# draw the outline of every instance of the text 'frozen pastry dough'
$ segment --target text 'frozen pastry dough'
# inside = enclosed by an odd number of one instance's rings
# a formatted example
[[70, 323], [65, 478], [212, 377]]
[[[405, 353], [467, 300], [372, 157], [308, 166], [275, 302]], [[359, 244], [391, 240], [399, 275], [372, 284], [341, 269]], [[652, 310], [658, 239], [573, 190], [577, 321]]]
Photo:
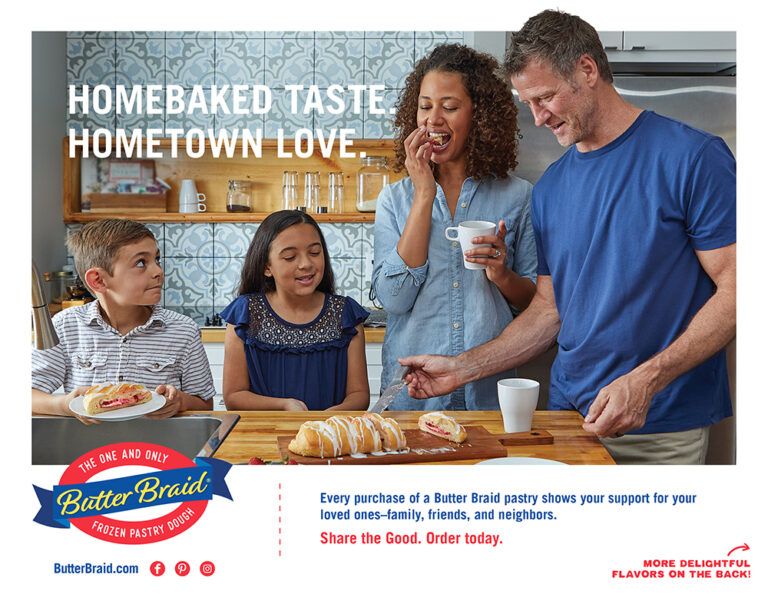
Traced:
[[467, 434], [463, 426], [458, 423], [451, 417], [442, 412], [430, 412], [421, 416], [418, 421], [418, 426], [420, 430], [456, 443], [460, 443], [466, 440]]
[[116, 384], [110, 383], [102, 383], [91, 387], [84, 393], [83, 404], [86, 414], [92, 415], [142, 404], [149, 401], [153, 394], [144, 386], [139, 384], [123, 383]]

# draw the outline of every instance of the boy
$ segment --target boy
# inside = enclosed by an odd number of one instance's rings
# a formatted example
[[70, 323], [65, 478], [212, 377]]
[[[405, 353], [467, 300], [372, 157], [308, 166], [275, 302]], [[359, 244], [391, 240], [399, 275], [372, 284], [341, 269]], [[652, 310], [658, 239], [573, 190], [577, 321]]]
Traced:
[[[56, 347], [43, 351], [32, 350], [32, 413], [75, 416], [87, 424], [99, 421], [77, 415], [70, 410], [69, 403], [93, 385], [103, 382], [128, 382], [142, 384], [166, 397], [166, 404], [160, 409], [145, 416], [153, 418], [170, 417], [185, 410], [211, 410], [214, 388], [210, 368], [203, 347], [198, 326], [188, 317], [159, 307], [164, 275], [159, 263], [160, 254], [153, 234], [142, 224], [124, 219], [103, 219], [85, 225], [67, 238], [67, 246], [73, 255], [77, 272], [97, 301], [64, 310], [52, 319], [60, 341]], [[51, 395], [61, 384], [68, 393], [65, 397]]]

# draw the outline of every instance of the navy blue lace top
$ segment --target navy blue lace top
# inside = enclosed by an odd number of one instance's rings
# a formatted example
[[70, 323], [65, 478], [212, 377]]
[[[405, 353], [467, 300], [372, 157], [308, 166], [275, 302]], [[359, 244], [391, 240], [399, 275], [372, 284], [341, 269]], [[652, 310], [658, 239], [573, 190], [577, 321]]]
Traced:
[[294, 324], [282, 319], [273, 311], [264, 295], [259, 293], [239, 296], [219, 314], [226, 322], [235, 326], [235, 333], [243, 340], [250, 381], [250, 390], [257, 394], [274, 397], [293, 398], [304, 401], [309, 410], [322, 410], [342, 402], [346, 396], [347, 362], [347, 350], [350, 342], [357, 333], [356, 327], [368, 317], [368, 312], [351, 297], [326, 294], [324, 305], [316, 319], [306, 324]]

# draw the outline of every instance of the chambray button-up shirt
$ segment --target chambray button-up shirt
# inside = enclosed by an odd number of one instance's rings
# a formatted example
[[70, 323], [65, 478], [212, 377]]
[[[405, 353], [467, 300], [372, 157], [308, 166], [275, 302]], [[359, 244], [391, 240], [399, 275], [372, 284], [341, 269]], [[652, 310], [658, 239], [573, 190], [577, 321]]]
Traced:
[[[422, 266], [410, 269], [398, 254], [397, 247], [413, 202], [414, 190], [412, 181], [407, 177], [384, 188], [378, 198], [375, 222], [374, 266], [372, 284], [376, 296], [388, 313], [387, 328], [382, 350], [382, 388], [387, 387], [398, 365], [396, 358], [420, 354], [456, 355], [497, 337], [513, 318], [516, 313], [495, 285], [488, 280], [484, 270], [466, 270], [460, 242], [445, 239], [445, 229], [469, 220], [504, 221], [508, 230], [505, 240], [507, 246], [506, 265], [523, 277], [536, 281], [536, 249], [530, 221], [531, 183], [510, 175], [507, 179], [464, 180], [454, 217], [450, 214], [443, 189], [438, 185], [436, 198], [433, 205], [427, 262]], [[496, 380], [516, 375], [514, 369], [465, 385], [449, 395], [420, 400], [409, 398], [406, 388], [401, 391], [390, 406], [390, 410], [483, 410], [498, 409]]]

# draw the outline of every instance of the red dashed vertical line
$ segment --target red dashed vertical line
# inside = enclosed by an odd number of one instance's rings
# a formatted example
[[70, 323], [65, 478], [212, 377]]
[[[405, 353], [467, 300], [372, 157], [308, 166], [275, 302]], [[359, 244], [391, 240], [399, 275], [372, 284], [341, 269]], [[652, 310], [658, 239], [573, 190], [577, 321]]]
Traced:
[[[282, 498], [281, 491], [281, 483], [278, 483], [278, 502], [279, 500], [278, 509], [278, 524], [281, 524], [282, 517], [282, 507], [281, 502]], [[281, 557], [282, 539], [282, 535], [281, 526], [278, 526], [278, 556]]]

